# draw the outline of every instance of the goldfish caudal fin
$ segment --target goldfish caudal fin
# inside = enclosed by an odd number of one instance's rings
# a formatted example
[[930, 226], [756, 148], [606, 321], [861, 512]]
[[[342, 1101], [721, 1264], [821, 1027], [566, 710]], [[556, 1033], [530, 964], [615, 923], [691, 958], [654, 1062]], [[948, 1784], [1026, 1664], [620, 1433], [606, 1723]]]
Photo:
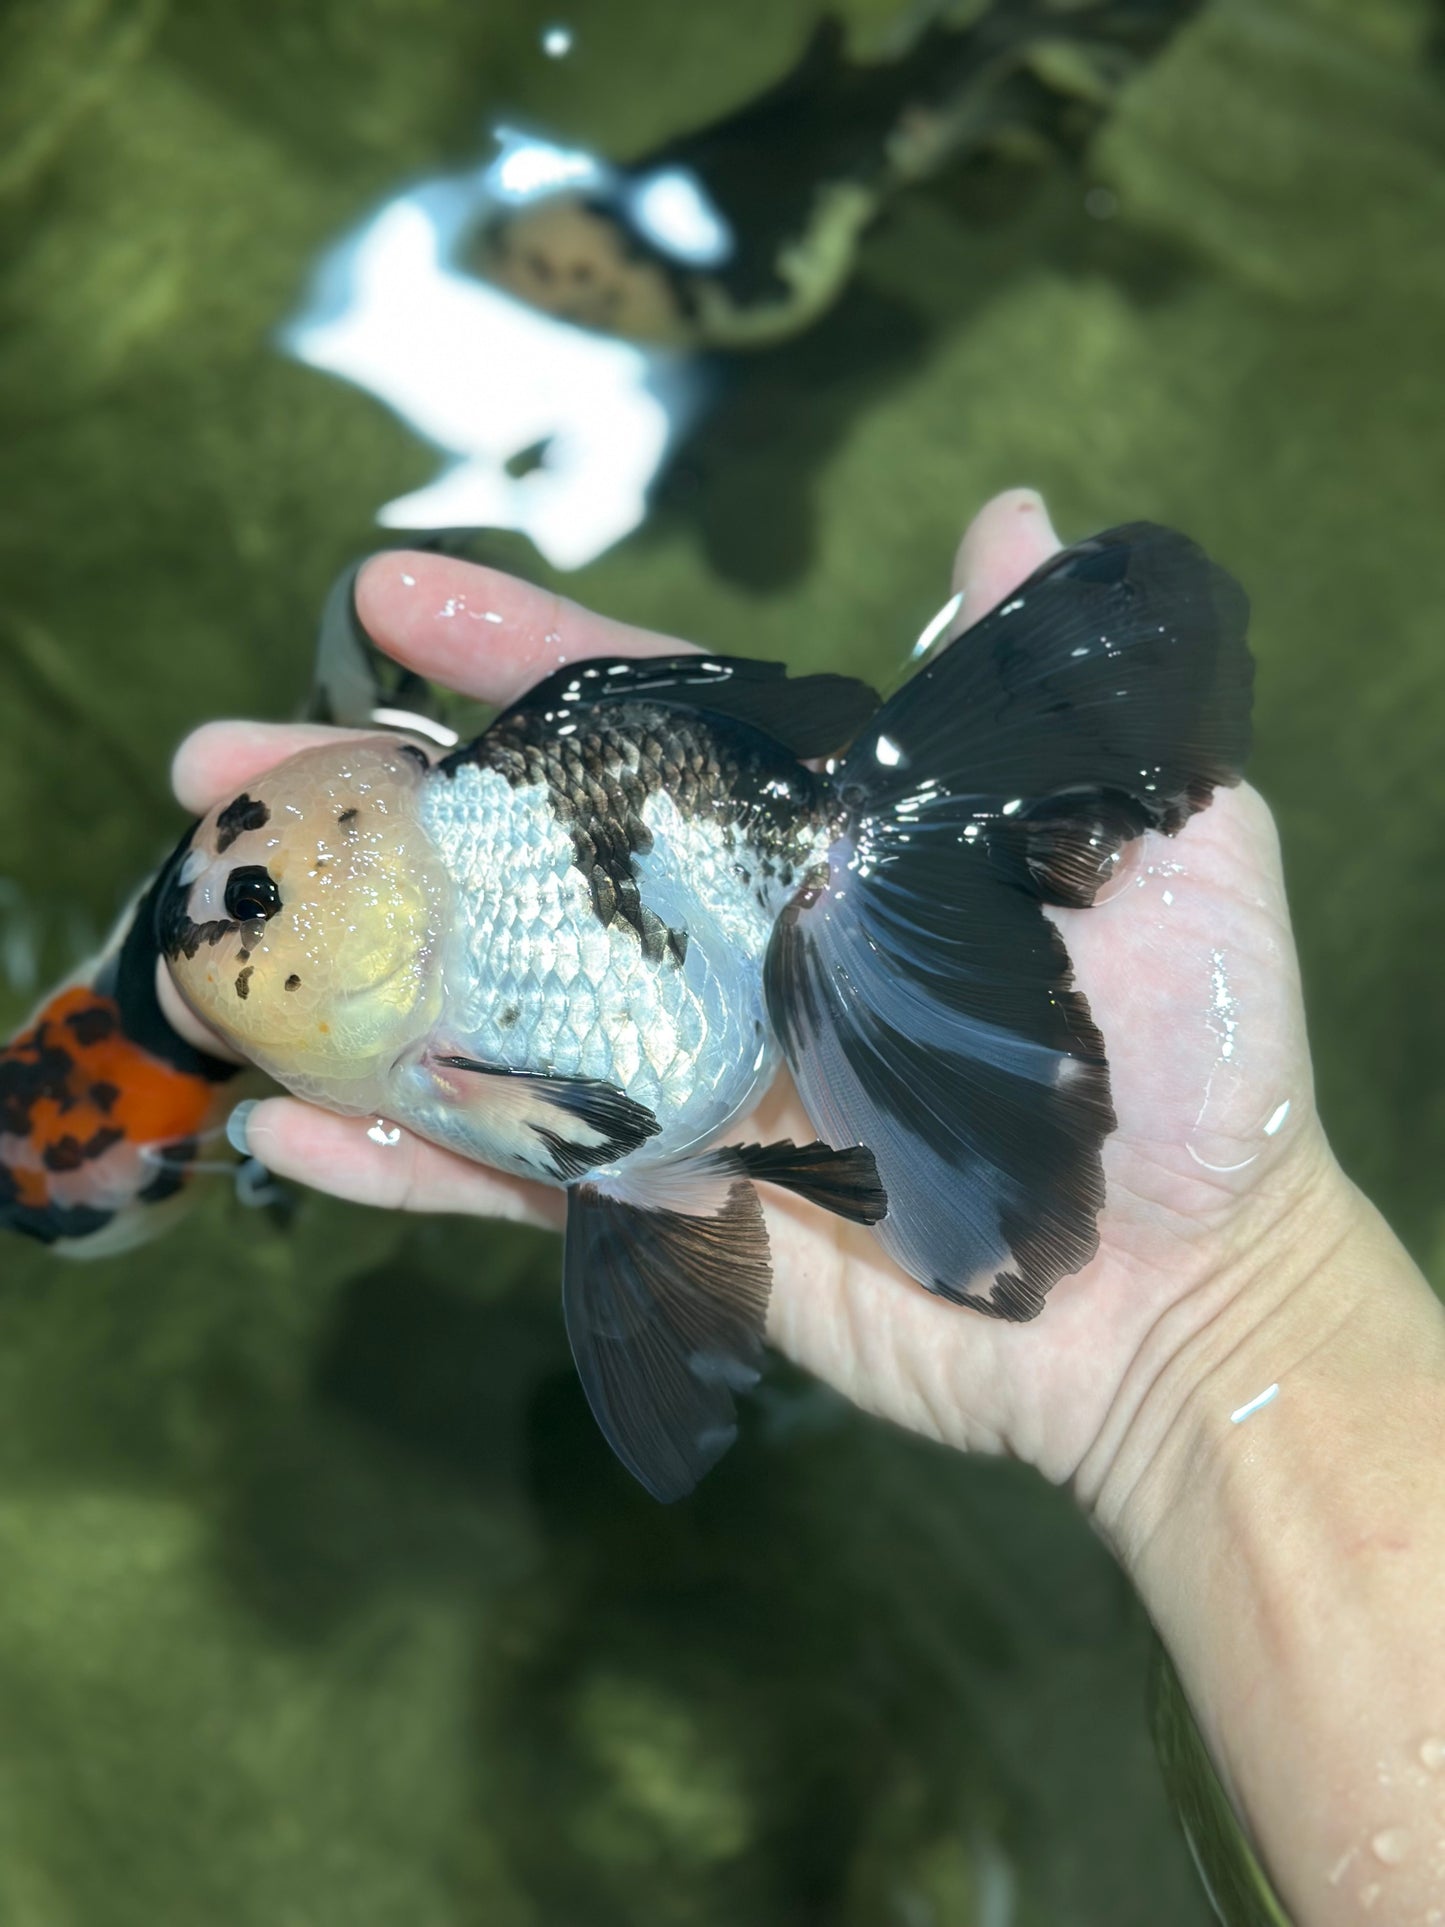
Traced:
[[583, 1388], [598, 1424], [619, 1458], [653, 1496], [665, 1502], [683, 1497], [727, 1450], [735, 1436], [735, 1395], [752, 1387], [760, 1374], [771, 1271], [768, 1236], [754, 1180], [785, 1188], [857, 1223], [876, 1224], [887, 1209], [871, 1154], [857, 1148], [839, 1152], [819, 1143], [798, 1147], [787, 1141], [770, 1145], [727, 1146], [676, 1161], [582, 1182], [569, 1189], [564, 1261], [564, 1304], [567, 1332]]
[[101, 1256], [141, 1241], [165, 1223], [197, 1164], [201, 1140], [213, 1131], [231, 1100], [227, 1087], [239, 1067], [192, 1048], [167, 1022], [155, 992], [154, 884], [133, 901], [98, 958], [48, 997], [21, 1032], [0, 1049], [0, 1228], [17, 1231], [69, 1255]]
[[1062, 552], [903, 686], [880, 710], [835, 774], [850, 815], [822, 892], [789, 908], [775, 930], [765, 969], [769, 1013], [813, 1124], [831, 1144], [869, 1146], [890, 1205], [878, 1235], [896, 1260], [933, 1292], [1007, 1319], [1033, 1318], [1051, 1286], [1094, 1256], [1104, 1188], [1100, 1147], [1115, 1123], [1104, 1044], [1043, 903], [1089, 905], [1122, 842], [1150, 828], [1173, 834], [1219, 785], [1238, 781], [1248, 747], [1252, 665], [1245, 639], [1248, 606], [1241, 588], [1185, 537], [1146, 523], [1111, 530]]

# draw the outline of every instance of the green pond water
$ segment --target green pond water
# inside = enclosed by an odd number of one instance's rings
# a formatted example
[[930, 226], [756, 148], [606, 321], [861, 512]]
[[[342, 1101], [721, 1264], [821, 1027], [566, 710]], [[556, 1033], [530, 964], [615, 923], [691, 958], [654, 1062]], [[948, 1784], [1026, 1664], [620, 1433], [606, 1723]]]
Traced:
[[[1003, 1927], [1197, 1927], [1211, 1918], [1155, 1762], [1143, 1614], [1068, 1500], [1016, 1466], [966, 1463], [860, 1418], [779, 1365], [732, 1455], [691, 1502], [664, 1512], [631, 1486], [594, 1435], [564, 1351], [552, 1240], [475, 1225], [406, 1221], [307, 1197], [284, 1229], [216, 1187], [182, 1230], [122, 1260], [65, 1268], [17, 1242], [0, 1251], [0, 1897], [2, 1927], [632, 1927]], [[694, 494], [672, 487], [648, 525], [565, 585], [593, 607], [735, 650], [885, 678], [941, 599], [961, 522], [1001, 485], [1042, 487], [1066, 536], [1146, 515], [1196, 534], [1247, 583], [1256, 604], [1259, 783], [1281, 823], [1325, 1117], [1341, 1158], [1445, 1284], [1445, 755], [1445, 379], [1445, 84], [1436, 14], [1408, 0], [1215, 0], [1128, 94], [1079, 170], [1051, 166], [1000, 210], [943, 185], [902, 200], [866, 246], [839, 312], [747, 378], [738, 426], [702, 442]], [[282, 359], [269, 343], [322, 248], [403, 180], [467, 162], [497, 108], [622, 157], [746, 98], [789, 65], [817, 14], [804, 0], [567, 0], [573, 55], [539, 56], [540, 11], [442, 0], [14, 0], [0, 16], [0, 794], [0, 930], [32, 935], [42, 976], [66, 966], [180, 829], [165, 773], [178, 736], [210, 714], [291, 714], [304, 696], [316, 610], [335, 569], [368, 544], [375, 505], [429, 478], [437, 459], [372, 398]], [[0, 1020], [18, 1022], [31, 998], [12, 943]], [[551, 580], [525, 541], [498, 537], [481, 553]], [[854, 0], [845, 13], [864, 43], [894, 9]], [[1108, 220], [1084, 212], [1095, 186], [1115, 197]]]

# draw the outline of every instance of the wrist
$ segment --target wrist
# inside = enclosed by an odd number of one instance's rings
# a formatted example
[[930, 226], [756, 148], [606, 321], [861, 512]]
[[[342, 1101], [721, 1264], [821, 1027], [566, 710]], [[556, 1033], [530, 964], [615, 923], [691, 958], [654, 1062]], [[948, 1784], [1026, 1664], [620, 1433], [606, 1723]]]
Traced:
[[1174, 1661], [1223, 1782], [1295, 1917], [1332, 1927], [1380, 1904], [1379, 1917], [1420, 1919], [1445, 1860], [1436, 1856], [1440, 1760], [1445, 1757], [1445, 1677], [1437, 1661], [1439, 1588], [1445, 1569], [1445, 1509], [1438, 1504], [1438, 1468], [1445, 1455], [1445, 1313], [1382, 1219], [1325, 1156], [1290, 1203], [1214, 1286], [1208, 1315], [1176, 1330], [1086, 1502], [1134, 1581]]
[[1207, 1488], [1248, 1416], [1300, 1374], [1308, 1360], [1319, 1361], [1358, 1324], [1360, 1301], [1371, 1288], [1370, 1246], [1385, 1229], [1373, 1209], [1340, 1170], [1318, 1131], [1240, 1219], [1225, 1257], [1159, 1319], [1141, 1344], [1097, 1437], [1076, 1474], [1075, 1491], [1091, 1520], [1137, 1583], [1143, 1579], [1150, 1550], [1186, 1500]]

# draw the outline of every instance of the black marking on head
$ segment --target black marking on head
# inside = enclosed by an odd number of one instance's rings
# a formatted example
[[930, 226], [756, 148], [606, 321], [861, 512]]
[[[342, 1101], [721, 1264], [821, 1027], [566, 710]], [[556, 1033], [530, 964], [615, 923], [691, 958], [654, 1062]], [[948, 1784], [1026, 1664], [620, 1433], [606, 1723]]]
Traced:
[[96, 1044], [112, 1035], [118, 1026], [114, 1012], [101, 1003], [70, 1013], [64, 1020], [80, 1045], [89, 1046]]
[[287, 977], [284, 983], [284, 989], [288, 992], [293, 992], [300, 987], [301, 981], [299, 975], [293, 974]]
[[242, 793], [220, 813], [217, 819], [217, 854], [224, 854], [240, 835], [263, 827], [269, 822], [269, 809], [264, 803]]
[[359, 815], [359, 810], [355, 807], [349, 807], [338, 813], [338, 824], [343, 827], [347, 827], [353, 824]]
[[97, 979], [95, 988], [115, 1000], [127, 1040], [176, 1070], [214, 1084], [235, 1077], [240, 1066], [203, 1052], [179, 1036], [161, 1011], [156, 984], [157, 956], [174, 957], [184, 950], [194, 928], [187, 914], [189, 891], [178, 882], [179, 872], [192, 846], [194, 829], [185, 834], [140, 901], [118, 954]]
[[249, 996], [249, 981], [254, 972], [254, 966], [248, 965], [239, 971], [235, 981], [235, 991], [238, 998], [244, 1000]]
[[[214, 945], [239, 927], [234, 920], [213, 920], [198, 925], [189, 915], [190, 887], [180, 882], [181, 869], [192, 844], [188, 835], [156, 881], [150, 894], [153, 939], [163, 956], [174, 960], [182, 955], [192, 961], [203, 945]], [[130, 961], [139, 965], [139, 971], [131, 971], [133, 987], [139, 989], [138, 976], [144, 972], [145, 960], [139, 956], [140, 940], [136, 935], [147, 921], [144, 904], [136, 919], [126, 948], [135, 952]], [[126, 974], [127, 958], [123, 950], [120, 975]], [[138, 938], [133, 946], [130, 938]]]

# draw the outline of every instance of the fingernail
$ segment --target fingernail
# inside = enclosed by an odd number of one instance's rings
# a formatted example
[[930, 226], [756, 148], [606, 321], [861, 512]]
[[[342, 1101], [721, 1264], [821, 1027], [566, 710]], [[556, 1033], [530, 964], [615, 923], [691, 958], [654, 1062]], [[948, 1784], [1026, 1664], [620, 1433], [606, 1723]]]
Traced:
[[1018, 499], [1016, 505], [1019, 513], [1037, 517], [1042, 525], [1043, 530], [1056, 544], [1059, 539], [1053, 525], [1045, 500], [1039, 492], [1031, 488], [1024, 488], [1017, 491]]
[[234, 1107], [226, 1122], [226, 1136], [233, 1149], [243, 1158], [252, 1156], [247, 1135], [250, 1118], [260, 1100], [252, 1099], [243, 1101]]

